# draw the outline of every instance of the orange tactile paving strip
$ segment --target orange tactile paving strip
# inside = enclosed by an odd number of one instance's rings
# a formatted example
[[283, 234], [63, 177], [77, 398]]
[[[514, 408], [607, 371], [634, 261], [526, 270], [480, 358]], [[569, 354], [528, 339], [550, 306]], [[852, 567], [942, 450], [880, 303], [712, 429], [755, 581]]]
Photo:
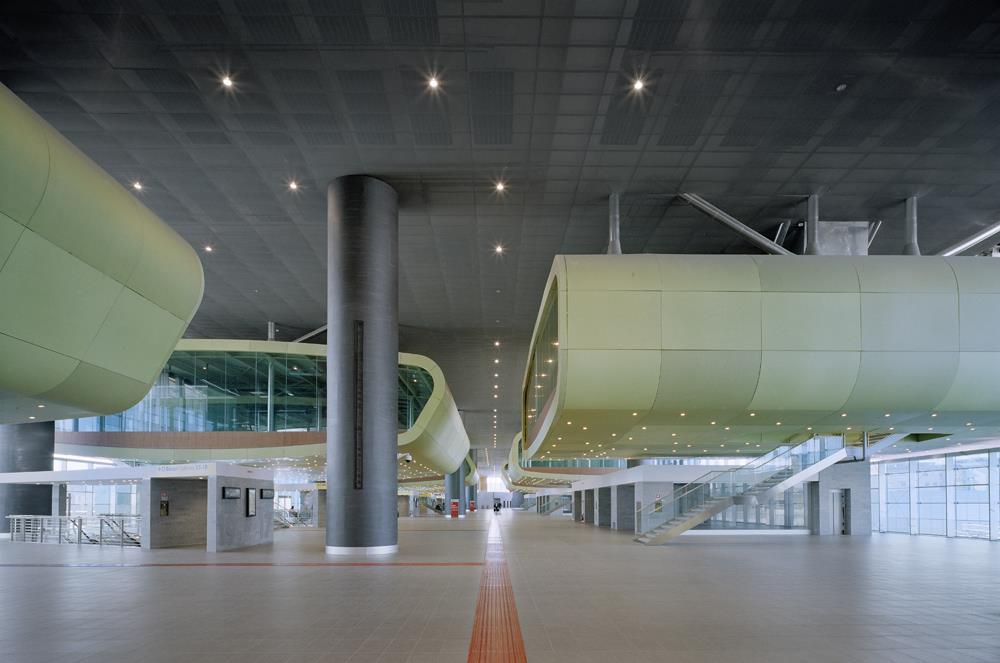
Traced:
[[37, 567], [76, 568], [135, 568], [158, 567], [233, 567], [239, 568], [250, 567], [472, 567], [483, 566], [484, 562], [284, 562], [255, 562], [189, 563], [180, 562], [174, 563], [101, 563], [18, 563], [0, 564], [0, 568], [33, 568]]
[[511, 583], [504, 555], [503, 545], [498, 524], [493, 521], [488, 534], [486, 556], [481, 581], [467, 663], [523, 663], [527, 660]]

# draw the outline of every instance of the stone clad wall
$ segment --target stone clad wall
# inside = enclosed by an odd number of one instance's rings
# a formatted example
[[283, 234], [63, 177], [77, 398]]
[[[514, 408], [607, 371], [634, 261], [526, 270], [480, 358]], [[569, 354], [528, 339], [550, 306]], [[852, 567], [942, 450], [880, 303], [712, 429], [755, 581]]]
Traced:
[[[260, 491], [263, 487], [273, 489], [273, 480], [223, 477], [210, 477], [209, 482], [209, 497], [208, 504], [210, 525], [214, 520], [215, 527], [209, 529], [206, 549], [210, 552], [219, 552], [273, 543], [273, 499], [260, 499]], [[246, 517], [247, 488], [256, 488], [258, 492], [256, 503], [256, 516]], [[241, 497], [237, 500], [222, 500], [222, 487], [237, 487], [241, 489]]]

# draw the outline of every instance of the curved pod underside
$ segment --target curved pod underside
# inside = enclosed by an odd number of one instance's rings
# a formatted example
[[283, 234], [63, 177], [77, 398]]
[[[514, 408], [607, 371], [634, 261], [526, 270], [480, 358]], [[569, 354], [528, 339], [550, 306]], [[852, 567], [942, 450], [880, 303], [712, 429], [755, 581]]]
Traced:
[[177, 234], [4, 87], [0, 86], [0, 245], [0, 307], [8, 314], [0, 317], [0, 421], [7, 423], [64, 418], [125, 410], [144, 396], [202, 301], [203, 269], [195, 251]]

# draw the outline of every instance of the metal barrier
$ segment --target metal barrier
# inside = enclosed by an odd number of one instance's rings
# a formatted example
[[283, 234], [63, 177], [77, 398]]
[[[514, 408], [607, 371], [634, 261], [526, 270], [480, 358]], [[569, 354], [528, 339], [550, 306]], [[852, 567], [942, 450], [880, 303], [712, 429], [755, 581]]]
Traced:
[[111, 515], [83, 517], [37, 515], [12, 515], [7, 517], [10, 524], [10, 540], [23, 542], [89, 545], [110, 545], [122, 547], [141, 547], [141, 517], [134, 515]]

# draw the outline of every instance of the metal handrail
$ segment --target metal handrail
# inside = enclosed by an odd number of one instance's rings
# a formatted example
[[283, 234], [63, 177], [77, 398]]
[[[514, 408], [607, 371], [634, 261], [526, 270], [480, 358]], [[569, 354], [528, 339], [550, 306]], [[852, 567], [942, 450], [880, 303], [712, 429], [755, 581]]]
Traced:
[[[638, 518], [644, 520], [643, 516], [654, 513], [667, 512], [666, 506], [675, 505], [685, 498], [689, 497], [697, 491], [702, 491], [712, 484], [730, 482], [735, 486], [738, 482], [733, 479], [740, 473], [753, 472], [770, 463], [785, 460], [805, 446], [822, 439], [822, 436], [813, 436], [797, 444], [780, 446], [765, 454], [739, 467], [709, 472], [686, 484], [682, 488], [682, 492], [673, 494], [669, 500], [655, 500], [651, 503], [643, 505], [636, 513]], [[725, 475], [729, 475], [727, 479], [720, 481]], [[775, 468], [776, 473], [782, 468]], [[677, 511], [673, 507], [670, 512]]]
[[[59, 516], [22, 514], [7, 516], [11, 541], [39, 543], [71, 543], [91, 545], [117, 545], [121, 547], [136, 547], [141, 545], [141, 516], [131, 515], [101, 516]], [[91, 534], [96, 528], [98, 536]]]

